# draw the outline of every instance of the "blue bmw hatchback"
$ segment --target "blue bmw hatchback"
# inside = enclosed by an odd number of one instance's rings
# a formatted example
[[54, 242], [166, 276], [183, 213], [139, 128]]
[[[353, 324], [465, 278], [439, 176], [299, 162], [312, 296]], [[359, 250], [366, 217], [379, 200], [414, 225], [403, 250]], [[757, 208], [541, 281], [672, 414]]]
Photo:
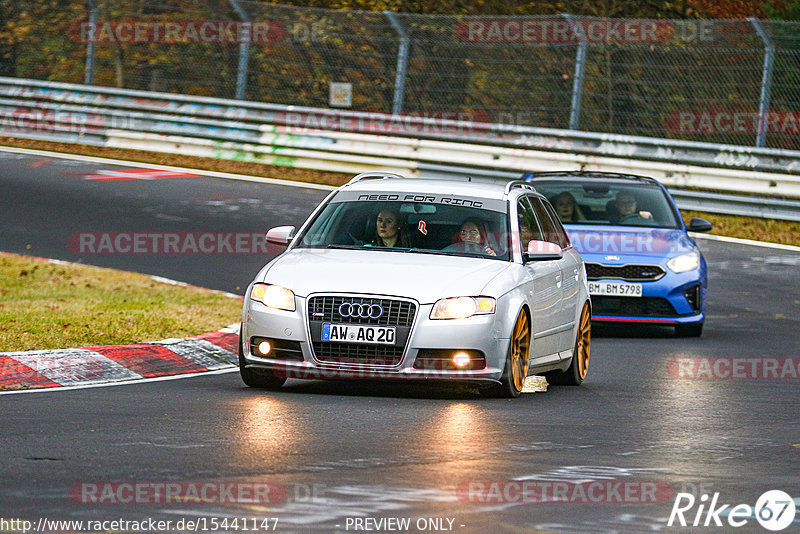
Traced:
[[673, 325], [677, 336], [701, 336], [705, 318], [705, 298], [707, 287], [707, 272], [705, 259], [687, 231], [704, 232], [711, 229], [711, 223], [703, 219], [695, 218], [685, 225], [676, 204], [664, 186], [654, 179], [640, 176], [598, 172], [575, 171], [570, 172], [526, 173], [523, 178], [549, 199], [566, 229], [574, 247], [585, 261], [592, 304], [593, 321], [600, 322], [637, 323]]

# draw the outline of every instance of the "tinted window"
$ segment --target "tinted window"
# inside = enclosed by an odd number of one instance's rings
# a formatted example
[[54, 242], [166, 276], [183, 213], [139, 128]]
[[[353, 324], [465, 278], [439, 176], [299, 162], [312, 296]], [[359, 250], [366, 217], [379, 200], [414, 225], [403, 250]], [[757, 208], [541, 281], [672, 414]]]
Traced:
[[661, 187], [652, 184], [633, 182], [623, 182], [581, 181], [577, 177], [575, 181], [556, 181], [536, 180], [534, 184], [537, 190], [550, 201], [563, 224], [575, 224], [635, 226], [670, 228], [680, 228], [680, 223], [672, 203]]
[[345, 200], [339, 202], [336, 197], [320, 212], [308, 228], [296, 240], [298, 248], [336, 248], [421, 253], [436, 253], [508, 260], [510, 248], [508, 241], [508, 219], [504, 202], [498, 203], [504, 211], [430, 201], [422, 202], [407, 202]]
[[568, 248], [571, 244], [568, 235], [554, 209], [552, 205], [548, 202], [542, 202], [542, 203], [550, 216], [555, 228], [559, 241], [560, 246], [563, 248]]
[[527, 245], [530, 240], [542, 240], [542, 232], [532, 207], [527, 197], [521, 197], [518, 202], [517, 210], [518, 220], [518, 227], [515, 229], [518, 233], [520, 243], [522, 251], [527, 250]]
[[539, 198], [531, 197], [530, 200], [532, 206], [543, 231], [543, 237], [545, 241], [555, 243], [564, 248], [568, 247], [569, 243], [565, 233], [560, 225], [556, 226], [556, 224], [551, 217], [545, 206]]

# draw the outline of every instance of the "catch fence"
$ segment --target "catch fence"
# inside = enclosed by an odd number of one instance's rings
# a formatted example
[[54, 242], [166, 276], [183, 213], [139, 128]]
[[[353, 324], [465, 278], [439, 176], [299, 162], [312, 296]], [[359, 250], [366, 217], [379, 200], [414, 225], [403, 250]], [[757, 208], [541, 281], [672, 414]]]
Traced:
[[0, 75], [33, 79], [272, 103], [502, 124], [798, 150], [800, 146], [800, 22], [756, 20], [658, 20], [585, 18], [568, 14], [524, 17], [427, 15], [304, 8], [246, 0], [175, 1], [80, 0], [58, 3], [23, 0], [9, 4], [0, 33]]

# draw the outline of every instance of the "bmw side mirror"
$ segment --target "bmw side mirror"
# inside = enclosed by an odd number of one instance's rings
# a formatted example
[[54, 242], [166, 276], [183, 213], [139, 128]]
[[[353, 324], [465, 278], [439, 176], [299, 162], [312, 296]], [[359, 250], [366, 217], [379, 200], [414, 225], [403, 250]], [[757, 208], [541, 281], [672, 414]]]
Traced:
[[563, 255], [561, 247], [557, 244], [545, 241], [531, 240], [528, 244], [527, 251], [524, 252], [523, 257], [525, 261], [550, 261], [562, 259]]
[[295, 230], [295, 226], [279, 226], [281, 227], [276, 227], [269, 230], [266, 235], [266, 242], [272, 244], [286, 246], [289, 244], [294, 236]]
[[687, 231], [694, 232], [706, 232], [712, 230], [712, 223], [704, 219], [700, 218], [692, 217], [687, 227]]

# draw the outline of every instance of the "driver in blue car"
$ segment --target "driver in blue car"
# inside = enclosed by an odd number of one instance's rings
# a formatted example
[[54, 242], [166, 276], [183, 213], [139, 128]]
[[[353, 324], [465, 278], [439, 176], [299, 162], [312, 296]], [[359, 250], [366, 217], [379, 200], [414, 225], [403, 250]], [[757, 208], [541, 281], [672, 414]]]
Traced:
[[643, 211], [639, 211], [637, 207], [637, 201], [635, 197], [632, 193], [623, 191], [619, 193], [614, 203], [614, 207], [618, 214], [617, 223], [633, 224], [642, 223], [649, 223], [652, 216], [649, 212]]

